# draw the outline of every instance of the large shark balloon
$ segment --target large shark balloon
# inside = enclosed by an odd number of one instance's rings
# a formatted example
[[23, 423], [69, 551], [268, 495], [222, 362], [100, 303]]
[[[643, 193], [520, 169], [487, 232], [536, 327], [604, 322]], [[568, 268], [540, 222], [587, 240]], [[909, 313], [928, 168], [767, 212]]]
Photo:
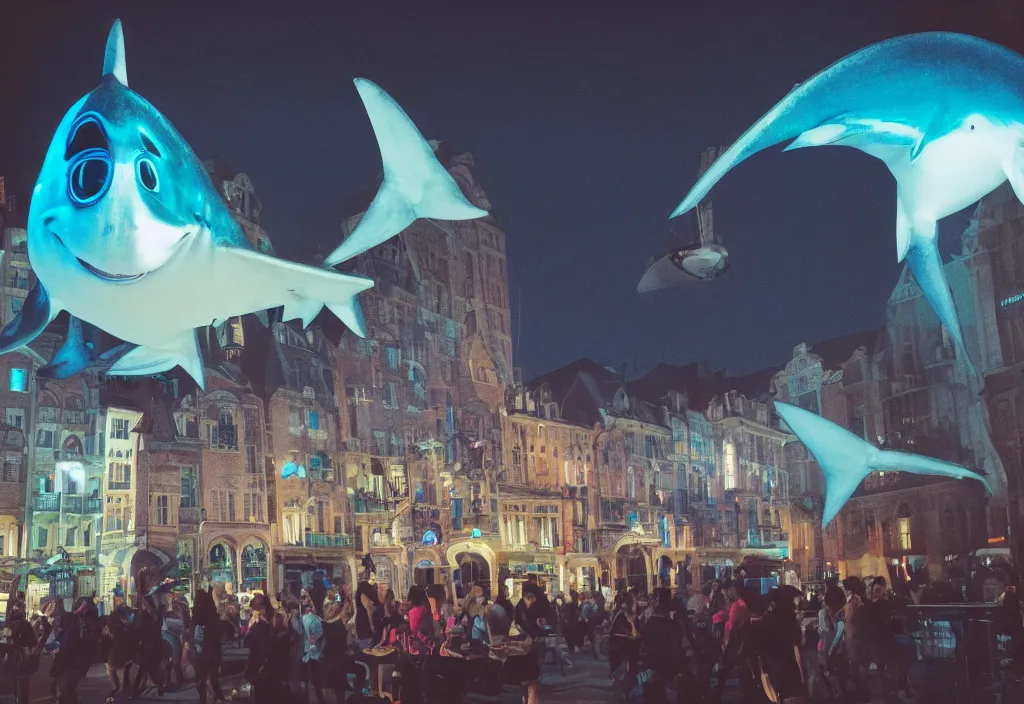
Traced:
[[885, 162], [897, 182], [896, 240], [898, 261], [906, 259], [925, 296], [957, 344], [970, 368], [977, 372], [965, 350], [962, 330], [937, 247], [937, 221], [972, 204], [1009, 179], [1018, 198], [1024, 201], [1024, 57], [982, 39], [951, 33], [925, 33], [892, 39], [867, 47], [841, 60], [795, 88], [741, 136], [698, 181], [671, 217], [690, 211], [730, 169], [757, 152], [795, 137], [786, 150], [813, 146], [838, 145], [856, 148]]
[[981, 481], [990, 495], [993, 491], [987, 479], [972, 470], [944, 461], [906, 452], [879, 449], [844, 428], [802, 408], [777, 401], [775, 407], [780, 417], [816, 459], [824, 474], [826, 486], [822, 525], [825, 526], [832, 521], [863, 480], [875, 471], [893, 472], [898, 471], [922, 475], [942, 476], [960, 479], [973, 479]]
[[[43, 374], [67, 376], [93, 363], [106, 364], [108, 374], [131, 376], [157, 374], [179, 365], [203, 386], [204, 370], [196, 330], [235, 316], [284, 307], [284, 320], [299, 318], [307, 325], [325, 305], [359, 336], [367, 334], [357, 295], [372, 286], [372, 280], [290, 262], [254, 250], [230, 214], [201, 163], [175, 128], [146, 100], [128, 88], [123, 36], [119, 20], [109, 33], [100, 85], [71, 107], [55, 132], [33, 194], [28, 221], [28, 255], [38, 280], [17, 317], [0, 332], [0, 354], [30, 343], [63, 309], [73, 317], [66, 343]], [[486, 212], [470, 204], [404, 112], [386, 93], [368, 80], [355, 81], [379, 143], [384, 169], [383, 185], [358, 227], [328, 261], [333, 264], [374, 247], [423, 216], [457, 221], [485, 216]], [[85, 340], [80, 320], [127, 343], [103, 354]]]

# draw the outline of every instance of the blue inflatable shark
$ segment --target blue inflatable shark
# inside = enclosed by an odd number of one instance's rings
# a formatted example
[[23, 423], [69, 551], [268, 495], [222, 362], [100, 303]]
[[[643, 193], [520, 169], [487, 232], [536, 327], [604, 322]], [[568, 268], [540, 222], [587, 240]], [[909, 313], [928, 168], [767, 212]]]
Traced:
[[922, 475], [933, 475], [964, 479], [975, 479], [982, 482], [989, 494], [993, 493], [989, 481], [983, 476], [969, 469], [944, 461], [906, 452], [879, 449], [844, 428], [802, 408], [775, 400], [776, 411], [785, 423], [816, 459], [824, 474], [826, 486], [822, 525], [825, 526], [832, 521], [865, 478], [875, 471], [893, 472], [898, 471]]
[[[72, 106], [56, 130], [33, 193], [28, 222], [28, 255], [38, 280], [17, 317], [0, 332], [0, 355], [32, 341], [63, 309], [72, 316], [68, 339], [42, 375], [68, 376], [89, 366], [100, 365], [111, 375], [152, 375], [180, 366], [203, 387], [204, 371], [196, 330], [238, 316], [283, 307], [285, 320], [301, 318], [306, 325], [325, 305], [359, 336], [367, 334], [357, 295], [373, 285], [373, 280], [282, 260], [253, 249], [188, 144], [162, 114], [128, 86], [121, 22], [116, 21], [108, 37], [100, 85]], [[456, 220], [487, 215], [470, 204], [407, 116], [387, 94], [367, 80], [356, 81], [379, 142], [384, 166], [385, 180], [361, 224], [332, 258], [332, 264], [365, 251], [398, 233], [418, 216]], [[100, 354], [92, 334], [84, 334], [80, 320], [125, 342], [123, 346]]]
[[796, 87], [756, 123], [706, 171], [670, 217], [675, 217], [692, 209], [730, 169], [756, 153], [787, 140], [795, 139], [786, 149], [830, 145], [853, 147], [881, 160], [888, 166], [897, 183], [896, 241], [898, 261], [906, 259], [924, 295], [959, 348], [973, 374], [978, 373], [965, 349], [962, 329], [937, 248], [937, 221], [974, 203], [1009, 179], [1018, 198], [1024, 201], [1024, 57], [1002, 47], [974, 37], [949, 33], [926, 33], [895, 38], [867, 47], [841, 60]]

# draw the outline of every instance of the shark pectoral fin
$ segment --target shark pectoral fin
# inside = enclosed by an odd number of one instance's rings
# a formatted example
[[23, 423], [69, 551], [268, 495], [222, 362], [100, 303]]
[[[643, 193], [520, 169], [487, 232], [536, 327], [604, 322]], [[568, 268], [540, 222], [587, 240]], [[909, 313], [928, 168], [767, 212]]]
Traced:
[[334, 266], [374, 247], [399, 233], [420, 217], [446, 220], [469, 220], [486, 216], [487, 212], [469, 202], [454, 179], [436, 158], [433, 149], [399, 105], [377, 85], [365, 79], [356, 79], [355, 84], [362, 99], [378, 142], [384, 171], [384, 180], [373, 202], [353, 232], [325, 261], [325, 266]]
[[943, 326], [954, 342], [959, 353], [963, 355], [969, 372], [980, 381], [980, 375], [966, 348], [960, 320], [954, 299], [945, 275], [937, 245], [936, 224], [932, 222], [927, 225], [931, 230], [930, 234], [926, 234], [920, 223], [914, 226], [906, 261], [919, 287]]
[[305, 298], [298, 294], [295, 294], [293, 299], [286, 302], [283, 308], [282, 318], [282, 322], [286, 322], [297, 319], [301, 321], [304, 328], [309, 326], [324, 307], [322, 302], [317, 301]]
[[96, 358], [95, 348], [87, 345], [81, 319], [70, 316], [67, 337], [49, 362], [37, 371], [37, 375], [42, 378], [61, 379], [68, 378], [92, 366]]
[[365, 318], [357, 296], [353, 296], [349, 302], [344, 304], [332, 304], [328, 303], [327, 306], [344, 324], [358, 336], [362, 338], [366, 337], [368, 333]]
[[218, 270], [235, 280], [247, 282], [246, 294], [251, 298], [250, 311], [284, 306], [282, 317], [285, 321], [298, 318], [310, 323], [325, 305], [355, 331], [362, 330], [365, 337], [365, 324], [359, 324], [362, 316], [358, 310], [357, 295], [373, 286], [373, 279], [341, 273], [329, 268], [314, 267], [275, 258], [248, 249], [224, 247], [216, 250]]
[[805, 409], [777, 401], [774, 406], [780, 417], [816, 459], [825, 476], [826, 494], [822, 520], [823, 527], [831, 522], [861, 483], [872, 471], [871, 467], [878, 452], [877, 448], [845, 429]]
[[946, 461], [915, 454], [896, 451], [880, 451], [876, 458], [874, 468], [878, 470], [893, 471], [898, 471], [927, 476], [941, 476], [959, 479], [973, 479], [981, 482], [989, 493], [992, 494], [992, 488], [987, 478], [967, 468]]
[[898, 187], [897, 192], [896, 217], [896, 239], [898, 263], [902, 263], [906, 257], [910, 247], [911, 235], [911, 224]]
[[0, 354], [5, 354], [20, 348], [32, 342], [46, 327], [60, 311], [60, 307], [52, 306], [47, 293], [38, 281], [27, 296], [21, 309], [14, 319], [0, 330]]
[[915, 128], [904, 124], [876, 119], [847, 116], [835, 119], [799, 134], [801, 135], [783, 150], [788, 151], [801, 148], [830, 145], [851, 147], [863, 150], [875, 156], [879, 147], [913, 147], [921, 137]]
[[111, 366], [107, 373], [116, 376], [146, 376], [168, 371], [180, 365], [197, 383], [201, 389], [205, 389], [205, 380], [204, 367], [195, 330], [190, 330], [160, 348], [141, 346], [133, 349], [122, 356]]
[[837, 144], [856, 133], [869, 131], [867, 127], [854, 128], [846, 124], [830, 123], [813, 128], [802, 133], [794, 141], [784, 148], [784, 152], [802, 148]]

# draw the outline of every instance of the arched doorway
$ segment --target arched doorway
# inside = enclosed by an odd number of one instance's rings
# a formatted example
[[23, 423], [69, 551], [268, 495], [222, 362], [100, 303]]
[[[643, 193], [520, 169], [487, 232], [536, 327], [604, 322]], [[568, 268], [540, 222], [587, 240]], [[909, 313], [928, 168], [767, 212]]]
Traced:
[[457, 554], [456, 559], [460, 572], [460, 580], [463, 586], [467, 588], [471, 585], [482, 587], [485, 596], [490, 598], [491, 588], [491, 578], [489, 565], [484, 557], [474, 552], [462, 552]]
[[393, 561], [390, 556], [383, 554], [373, 554], [372, 558], [375, 568], [375, 580], [378, 585], [383, 584], [394, 590], [397, 596], [402, 591], [397, 580], [397, 572]]
[[618, 578], [624, 583], [616, 585], [619, 589], [624, 585], [626, 589], [635, 588], [644, 593], [648, 592], [651, 584], [647, 568], [647, 555], [643, 547], [636, 545], [628, 545], [620, 548], [616, 555], [616, 564]]
[[228, 585], [233, 589], [237, 586], [236, 578], [234, 548], [223, 542], [217, 542], [210, 548], [208, 559], [209, 579], [211, 586]]
[[268, 587], [267, 581], [268, 569], [267, 549], [263, 541], [257, 538], [252, 538], [246, 542], [241, 551], [242, 583], [242, 591], [249, 591], [256, 590], [266, 592]]

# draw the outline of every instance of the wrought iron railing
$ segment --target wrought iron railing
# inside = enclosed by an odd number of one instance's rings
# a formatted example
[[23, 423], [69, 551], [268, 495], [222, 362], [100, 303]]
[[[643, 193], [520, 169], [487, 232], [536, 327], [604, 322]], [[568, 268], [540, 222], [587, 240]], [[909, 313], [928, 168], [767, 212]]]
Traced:
[[352, 537], [347, 535], [328, 533], [311, 533], [305, 534], [305, 546], [312, 548], [350, 548], [353, 544]]

